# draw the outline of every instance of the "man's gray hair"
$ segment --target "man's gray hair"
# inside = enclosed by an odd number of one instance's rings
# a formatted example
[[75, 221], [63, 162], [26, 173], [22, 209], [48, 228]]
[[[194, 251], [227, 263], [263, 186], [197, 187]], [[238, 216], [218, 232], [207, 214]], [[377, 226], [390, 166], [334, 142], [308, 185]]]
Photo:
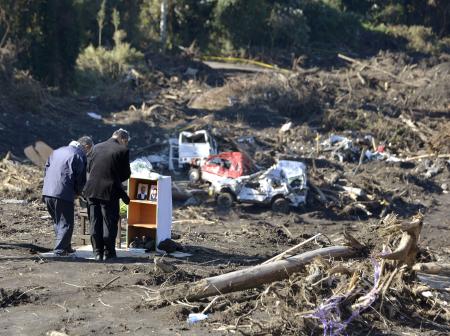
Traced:
[[114, 132], [112, 136], [113, 138], [117, 138], [130, 141], [130, 135], [128, 131], [124, 129], [120, 128]]
[[82, 136], [76, 141], [79, 143], [83, 146], [93, 147], [93, 141], [91, 137], [87, 136]]

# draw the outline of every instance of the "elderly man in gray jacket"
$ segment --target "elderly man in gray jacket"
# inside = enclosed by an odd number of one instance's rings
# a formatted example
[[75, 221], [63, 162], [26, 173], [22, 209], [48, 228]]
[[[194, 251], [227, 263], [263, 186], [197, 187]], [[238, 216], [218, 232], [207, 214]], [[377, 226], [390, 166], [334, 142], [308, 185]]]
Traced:
[[72, 141], [69, 145], [56, 149], [48, 159], [45, 168], [45, 174], [42, 194], [49, 213], [54, 223], [54, 228], [56, 239], [54, 253], [59, 256], [65, 256], [76, 251], [71, 248], [71, 242], [74, 225], [74, 199], [82, 193], [86, 180], [86, 168], [87, 160], [86, 155], [91, 151], [93, 144], [92, 138], [84, 136], [76, 141]]

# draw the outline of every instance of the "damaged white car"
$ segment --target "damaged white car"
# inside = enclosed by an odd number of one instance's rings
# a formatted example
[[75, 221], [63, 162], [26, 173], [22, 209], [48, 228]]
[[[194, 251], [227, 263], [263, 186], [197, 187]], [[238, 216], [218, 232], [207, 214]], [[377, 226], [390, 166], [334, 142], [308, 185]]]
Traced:
[[231, 178], [219, 180], [211, 185], [211, 191], [216, 197], [217, 204], [221, 207], [228, 208], [232, 206], [233, 202], [248, 203], [260, 203], [270, 205], [273, 211], [285, 213], [289, 212], [290, 205], [296, 207], [306, 203], [307, 192], [308, 190], [307, 184], [306, 167], [303, 163], [296, 161], [280, 160], [279, 162], [268, 169], [254, 174], [240, 177], [235, 179]]

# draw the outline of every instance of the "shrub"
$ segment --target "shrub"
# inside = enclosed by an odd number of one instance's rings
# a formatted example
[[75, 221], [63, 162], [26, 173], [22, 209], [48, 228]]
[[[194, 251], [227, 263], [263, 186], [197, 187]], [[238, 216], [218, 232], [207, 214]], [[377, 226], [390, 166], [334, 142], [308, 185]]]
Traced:
[[32, 78], [29, 71], [17, 70], [16, 67], [17, 47], [13, 44], [9, 42], [2, 47], [0, 47], [0, 112], [10, 112], [11, 110], [26, 111], [34, 112], [38, 111], [42, 104], [47, 92], [39, 82]]
[[306, 17], [301, 9], [289, 6], [282, 6], [277, 4], [273, 7], [268, 20], [268, 24], [270, 28], [271, 47], [286, 48], [297, 50], [304, 48], [308, 41], [310, 29], [307, 23]]
[[220, 35], [224, 35], [231, 43], [236, 50], [243, 46], [263, 46], [268, 39], [267, 23], [270, 13], [270, 6], [266, 0], [218, 0], [214, 12], [214, 26]]
[[77, 60], [77, 78], [78, 86], [81, 91], [91, 90], [95, 93], [97, 89], [101, 89], [106, 86], [125, 78], [125, 77], [133, 67], [138, 67], [143, 60], [143, 54], [130, 46], [130, 44], [122, 41], [125, 39], [125, 32], [121, 30], [117, 30], [114, 34], [115, 45], [113, 49], [109, 50], [103, 47], [96, 47], [89, 45], [79, 56]]
[[399, 25], [387, 26], [382, 24], [373, 28], [374, 30], [379, 31], [392, 36], [396, 38], [401, 38], [406, 40], [406, 47], [410, 50], [414, 52], [419, 52], [427, 54], [435, 54], [440, 52], [445, 46], [444, 41], [440, 41], [435, 33], [429, 27], [417, 26], [411, 26]]
[[406, 15], [405, 9], [402, 4], [396, 3], [398, 4], [390, 4], [381, 7], [379, 11], [374, 10], [372, 15], [375, 22], [387, 24], [402, 24], [404, 21], [405, 23]]
[[303, 10], [304, 14], [307, 19], [307, 24], [310, 29], [310, 40], [311, 44], [324, 44], [338, 46], [342, 45], [351, 46], [355, 45], [359, 40], [360, 36], [361, 26], [359, 19], [354, 14], [341, 11], [334, 6], [330, 6], [322, 1], [316, 0], [308, 0], [302, 2], [301, 6]]

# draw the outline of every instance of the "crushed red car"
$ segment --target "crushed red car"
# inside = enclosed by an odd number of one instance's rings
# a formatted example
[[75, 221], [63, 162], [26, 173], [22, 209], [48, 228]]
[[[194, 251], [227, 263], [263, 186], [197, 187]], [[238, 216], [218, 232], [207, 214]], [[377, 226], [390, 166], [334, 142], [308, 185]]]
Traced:
[[189, 180], [194, 183], [195, 182], [202, 181], [212, 183], [224, 178], [237, 178], [241, 176], [248, 175], [256, 171], [256, 170], [251, 161], [246, 155], [240, 152], [223, 152], [216, 155], [209, 156], [205, 163], [200, 166], [195, 166], [190, 169], [189, 174]]

